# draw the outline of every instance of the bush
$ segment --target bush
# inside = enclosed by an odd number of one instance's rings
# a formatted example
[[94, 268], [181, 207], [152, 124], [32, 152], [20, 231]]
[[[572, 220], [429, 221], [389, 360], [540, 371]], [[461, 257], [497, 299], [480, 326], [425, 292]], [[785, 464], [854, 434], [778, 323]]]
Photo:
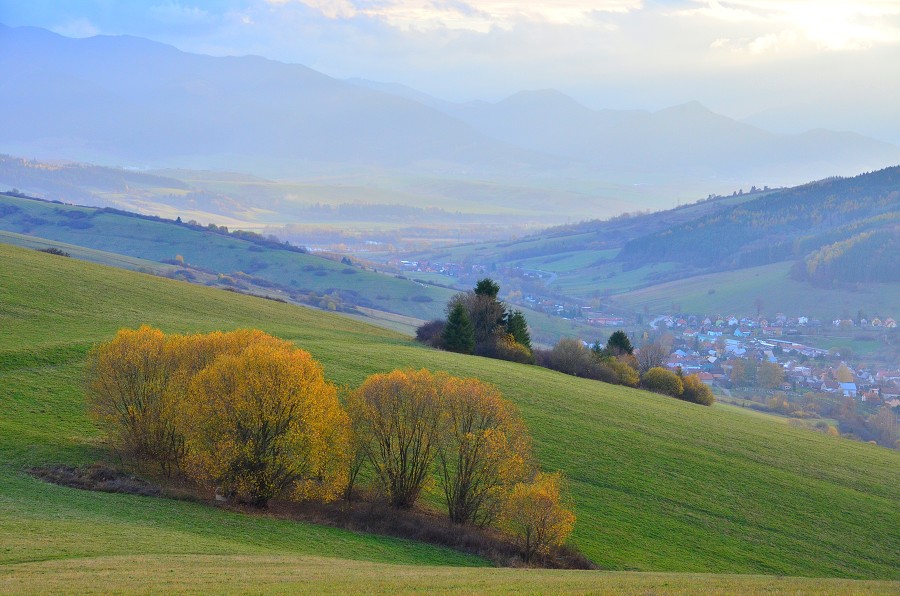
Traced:
[[476, 379], [462, 379], [444, 375], [439, 378], [440, 391], [444, 414], [446, 418], [443, 438], [438, 449], [439, 474], [450, 519], [460, 524], [472, 521], [482, 527], [493, 522], [499, 512], [503, 491], [527, 477], [531, 465], [530, 442], [525, 426], [513, 404], [505, 400], [495, 388]]
[[501, 328], [497, 328], [489, 340], [477, 345], [474, 352], [477, 355], [492, 358], [527, 364], [534, 364], [534, 355], [530, 349], [516, 341], [512, 334], [507, 333]]
[[427, 480], [442, 437], [444, 421], [440, 396], [436, 380], [432, 373], [424, 369], [419, 371], [398, 371], [370, 376], [353, 395], [348, 406], [353, 424], [360, 438], [360, 447], [371, 464], [381, 487], [393, 507], [407, 509], [413, 506]]
[[250, 346], [238, 355], [222, 354], [195, 376], [190, 385], [190, 398], [183, 406], [184, 432], [187, 438], [189, 468], [195, 479], [220, 483], [227, 494], [247, 499], [253, 505], [263, 507], [274, 497], [285, 495], [299, 500], [312, 499], [331, 500], [338, 496], [347, 483], [347, 452], [349, 419], [338, 402], [335, 388], [325, 381], [322, 368], [308, 353], [275, 340]]
[[516, 484], [505, 498], [502, 515], [502, 526], [516, 538], [526, 562], [531, 562], [536, 554], [546, 554], [552, 547], [562, 545], [573, 529], [576, 517], [572, 510], [567, 507], [568, 498], [563, 488], [564, 478], [560, 472], [552, 474], [538, 473], [531, 482]]
[[629, 364], [629, 360], [633, 360], [634, 356], [620, 356], [620, 357], [607, 360], [602, 363], [609, 367], [616, 375], [618, 384], [636, 388], [640, 383], [640, 377], [635, 367]]
[[54, 247], [47, 247], [49, 248], [39, 249], [40, 253], [41, 252], [58, 256], [71, 257], [70, 253], [64, 251], [58, 248]]
[[681, 396], [683, 389], [682, 379], [675, 373], [666, 369], [659, 367], [653, 367], [646, 372], [641, 379], [641, 383], [643, 387], [651, 391], [675, 397]]
[[424, 344], [439, 348], [443, 348], [443, 340], [442, 336], [447, 321], [436, 319], [423, 324], [416, 329], [416, 340]]
[[112, 340], [96, 347], [89, 353], [85, 376], [85, 391], [91, 415], [106, 432], [113, 447], [125, 458], [156, 464], [165, 475], [170, 475], [179, 465], [184, 454], [184, 438], [176, 424], [173, 395], [170, 389], [170, 378], [175, 377], [178, 360], [172, 357], [171, 343], [161, 331], [144, 326], [137, 330], [121, 329]]
[[709, 386], [702, 382], [697, 375], [689, 375], [682, 378], [683, 390], [680, 398], [686, 401], [703, 405], [710, 406], [715, 402], [715, 398]]
[[262, 507], [274, 496], [331, 499], [346, 485], [348, 419], [337, 400], [335, 388], [324, 381], [321, 367], [307, 353], [282, 340], [254, 330], [167, 337], [161, 331], [145, 326], [137, 330], [121, 330], [114, 339], [99, 346], [90, 353], [85, 384], [92, 414], [107, 431], [113, 445], [140, 463], [156, 463], [167, 476], [177, 468], [187, 472], [193, 481], [221, 483], [228, 493]]

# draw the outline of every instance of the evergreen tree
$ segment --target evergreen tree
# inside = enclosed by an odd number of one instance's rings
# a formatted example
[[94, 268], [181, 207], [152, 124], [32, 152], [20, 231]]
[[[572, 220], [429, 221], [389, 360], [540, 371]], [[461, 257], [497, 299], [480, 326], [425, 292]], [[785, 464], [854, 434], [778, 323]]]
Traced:
[[453, 306], [448, 317], [447, 323], [442, 334], [445, 348], [450, 351], [468, 354], [472, 353], [475, 343], [475, 337], [474, 330], [463, 302], [457, 301]]
[[633, 347], [628, 337], [625, 332], [621, 330], [616, 330], [610, 337], [607, 342], [606, 348], [608, 353], [615, 356], [626, 354], [633, 355]]
[[532, 350], [530, 335], [525, 315], [519, 310], [507, 312], [506, 325], [507, 332], [512, 335], [516, 342]]
[[473, 292], [479, 296], [484, 296], [496, 300], [501, 286], [489, 278], [485, 278], [478, 281]]

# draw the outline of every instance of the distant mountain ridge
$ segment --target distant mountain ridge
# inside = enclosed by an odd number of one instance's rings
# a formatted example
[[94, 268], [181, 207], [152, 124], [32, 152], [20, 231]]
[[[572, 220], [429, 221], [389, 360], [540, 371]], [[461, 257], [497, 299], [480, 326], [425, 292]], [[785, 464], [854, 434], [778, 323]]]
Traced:
[[590, 110], [557, 91], [522, 92], [497, 103], [452, 104], [401, 86], [363, 81], [341, 81], [300, 65], [281, 63], [259, 57], [212, 57], [186, 53], [160, 43], [128, 36], [70, 39], [40, 29], [0, 27], [0, 66], [8, 92], [0, 94], [0, 152], [108, 163], [224, 169], [287, 177], [378, 169], [469, 177], [540, 180], [554, 186], [562, 180], [607, 179], [628, 184], [707, 180], [721, 185], [726, 180], [774, 183], [818, 178], [828, 174], [865, 170], [900, 163], [900, 148], [853, 134], [822, 131], [782, 136], [717, 115], [694, 103], [652, 113], [640, 111]]

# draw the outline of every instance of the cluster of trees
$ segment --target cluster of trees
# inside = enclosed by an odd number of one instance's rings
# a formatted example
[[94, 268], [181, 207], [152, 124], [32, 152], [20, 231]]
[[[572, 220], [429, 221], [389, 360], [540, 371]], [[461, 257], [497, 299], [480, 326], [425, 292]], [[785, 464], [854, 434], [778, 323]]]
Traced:
[[734, 386], [753, 387], [759, 387], [768, 391], [772, 391], [780, 389], [785, 380], [785, 371], [778, 363], [763, 360], [732, 358], [726, 364], [730, 365], [729, 379]]
[[360, 494], [355, 485], [363, 478], [373, 480], [366, 493], [381, 495], [398, 510], [412, 508], [430, 483], [437, 482], [452, 522], [505, 529], [518, 540], [526, 561], [564, 542], [576, 520], [567, 500], [562, 474], [540, 474], [531, 455], [531, 439], [517, 409], [492, 386], [475, 379], [465, 379], [425, 370], [401, 370], [370, 376], [356, 391], [347, 391], [342, 404], [336, 387], [325, 379], [322, 367], [309, 353], [263, 332], [246, 330], [192, 335], [170, 335], [146, 326], [136, 330], [123, 329], [111, 340], [96, 347], [90, 354], [86, 376], [86, 392], [92, 415], [106, 431], [111, 444], [124, 456], [140, 465], [153, 465], [166, 476], [178, 475], [201, 486], [217, 487], [226, 497], [264, 508], [274, 498], [328, 501]]
[[538, 364], [569, 374], [616, 384], [645, 389], [703, 405], [712, 405], [715, 399], [710, 388], [695, 375], [684, 375], [681, 370], [671, 371], [662, 367], [668, 352], [659, 344], [649, 343], [636, 352], [624, 331], [618, 330], [612, 334], [605, 345], [597, 342], [589, 348], [577, 339], [562, 339], [550, 350], [537, 350], [536, 357]]
[[[454, 352], [479, 355], [541, 366], [567, 374], [632, 387], [640, 387], [703, 405], [710, 405], [715, 401], [712, 392], [696, 375], [687, 376], [660, 368], [668, 353], [661, 344], [649, 343], [636, 353], [628, 336], [621, 329], [613, 332], [604, 345], [597, 341], [591, 348], [575, 338], [563, 338], [551, 349], [532, 348], [526, 320], [521, 311], [511, 311], [498, 299], [499, 285], [487, 278], [479, 281], [473, 291], [455, 296], [447, 305], [448, 319], [428, 322], [417, 329], [417, 339], [424, 343]], [[665, 373], [665, 378], [673, 377], [672, 386], [661, 390], [657, 382], [661, 373]], [[650, 370], [654, 372], [645, 380]]]
[[524, 363], [534, 363], [534, 357], [526, 318], [521, 311], [509, 309], [498, 297], [500, 286], [488, 277], [479, 281], [471, 292], [457, 294], [447, 303], [447, 320], [436, 320], [426, 323], [417, 330], [417, 338], [424, 343], [453, 352], [478, 355]]

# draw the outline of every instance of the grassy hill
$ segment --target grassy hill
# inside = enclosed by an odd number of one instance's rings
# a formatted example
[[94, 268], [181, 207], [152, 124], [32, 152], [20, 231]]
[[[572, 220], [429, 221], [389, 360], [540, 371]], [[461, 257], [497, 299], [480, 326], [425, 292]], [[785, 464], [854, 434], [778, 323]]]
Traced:
[[0, 229], [158, 262], [182, 256], [187, 264], [216, 273], [231, 275], [240, 272], [274, 283], [295, 292], [339, 293], [351, 305], [356, 304], [424, 319], [435, 317], [441, 312], [452, 291], [432, 286], [425, 286], [345, 265], [313, 255], [253, 243], [243, 239], [162, 220], [155, 220], [92, 208], [58, 204], [4, 195], [0, 195]]
[[[652, 312], [665, 312], [729, 313], [733, 311], [741, 313], [755, 313], [754, 300], [761, 297], [766, 305], [766, 311], [771, 310], [768, 305], [793, 305], [787, 312], [832, 318], [839, 317], [844, 313], [857, 313], [860, 308], [874, 315], [885, 312], [885, 316], [900, 312], [900, 293], [896, 284], [861, 284], [858, 288], [825, 290], [810, 288], [809, 284], [789, 278], [790, 263], [783, 262], [738, 270], [701, 275], [624, 292], [615, 296], [614, 302], [630, 310], [639, 311], [646, 307]], [[809, 311], [797, 311], [804, 308]]]
[[830, 178], [793, 188], [760, 191], [728, 197], [715, 197], [671, 210], [558, 227], [514, 241], [471, 244], [438, 251], [415, 258], [490, 265], [499, 269], [498, 280], [514, 279], [523, 285], [523, 293], [586, 299], [613, 297], [613, 306], [638, 311], [646, 306], [656, 312], [674, 312], [671, 305], [682, 305], [684, 313], [703, 314], [731, 312], [744, 316], [757, 313], [751, 305], [758, 296], [765, 300], [764, 316], [782, 312], [829, 320], [857, 310], [893, 317], [900, 307], [900, 262], [895, 257], [900, 241], [900, 166], [847, 178]]
[[[429, 585], [448, 589], [548, 591], [612, 586], [637, 591], [690, 591], [699, 581], [741, 592], [766, 591], [773, 585], [789, 590], [853, 591], [863, 585], [776, 579], [653, 575], [609, 575], [597, 572], [447, 571], [446, 565], [480, 565], [480, 560], [433, 547], [264, 517], [246, 517], [191, 503], [130, 496], [89, 493], [43, 484], [24, 473], [27, 467], [49, 463], [87, 463], [104, 456], [98, 434], [85, 415], [79, 382], [84, 357], [91, 344], [109, 337], [120, 327], [148, 323], [170, 332], [256, 327], [294, 341], [322, 361], [329, 379], [355, 386], [371, 373], [399, 367], [425, 367], [489, 380], [520, 406], [534, 437], [537, 455], [545, 468], [567, 471], [579, 518], [572, 542], [604, 569], [664, 572], [764, 574], [900, 580], [900, 453], [792, 428], [729, 408], [705, 408], [663, 397], [565, 376], [548, 370], [424, 349], [398, 334], [334, 315], [0, 244], [0, 478], [0, 591], [90, 587], [103, 590], [91, 578], [139, 582], [146, 578], [162, 590], [188, 586], [209, 590], [234, 577], [234, 588], [291, 591], [313, 568], [330, 589], [415, 590]], [[896, 591], [898, 584], [877, 584], [867, 588]], [[427, 565], [412, 569], [392, 565]]]

